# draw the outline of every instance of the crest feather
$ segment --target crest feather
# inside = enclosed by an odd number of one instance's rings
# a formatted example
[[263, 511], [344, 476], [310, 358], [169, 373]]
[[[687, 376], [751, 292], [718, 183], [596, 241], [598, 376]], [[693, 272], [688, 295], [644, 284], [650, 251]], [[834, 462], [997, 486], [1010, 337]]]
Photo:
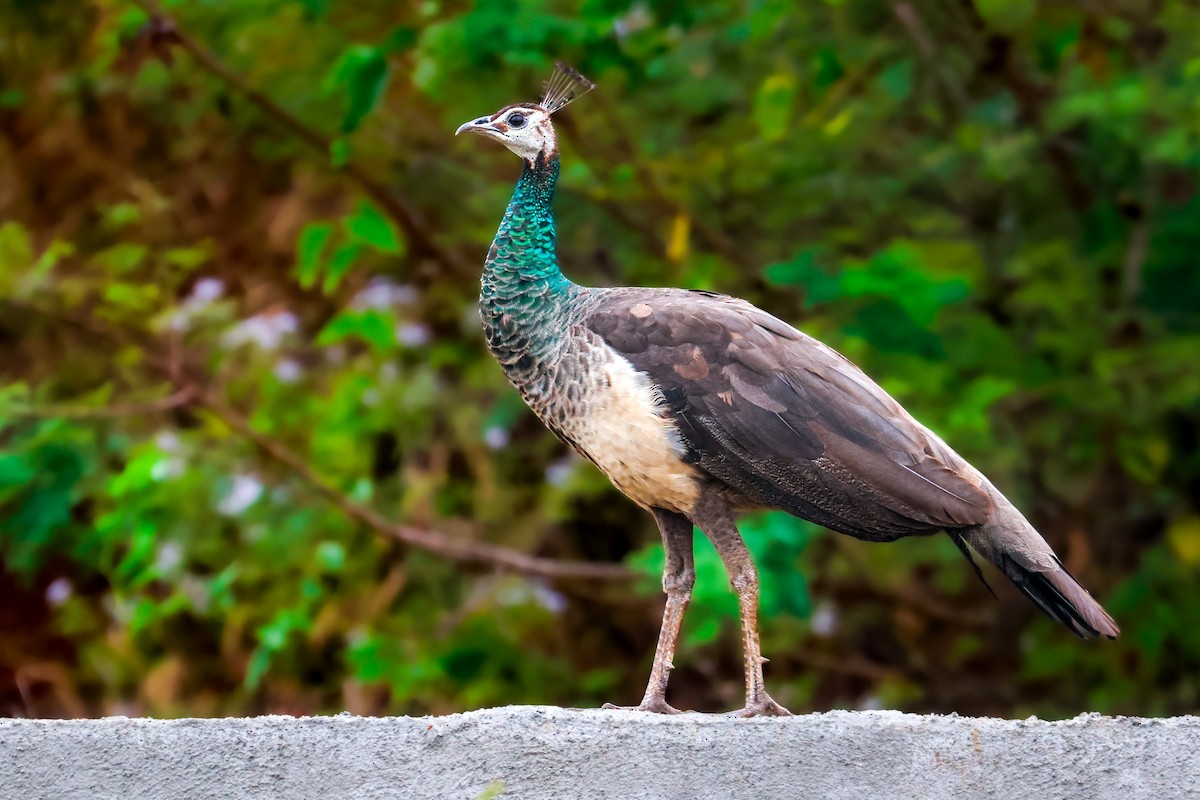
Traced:
[[543, 94], [540, 105], [551, 114], [553, 114], [594, 88], [595, 84], [583, 76], [580, 72], [560, 61], [556, 63], [555, 68], [549, 80], [543, 84]]

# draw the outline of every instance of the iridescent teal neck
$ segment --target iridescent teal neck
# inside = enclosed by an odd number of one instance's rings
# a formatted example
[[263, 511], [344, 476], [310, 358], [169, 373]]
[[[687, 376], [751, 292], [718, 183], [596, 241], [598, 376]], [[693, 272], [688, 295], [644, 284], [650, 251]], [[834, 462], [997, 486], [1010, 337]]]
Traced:
[[556, 236], [552, 203], [560, 166], [557, 153], [539, 155], [535, 161], [526, 163], [488, 255], [481, 284], [480, 309], [490, 348], [510, 374], [523, 356], [544, 357], [562, 337], [568, 301], [579, 289], [563, 275], [557, 263], [555, 246]]
[[533, 162], [526, 161], [524, 171], [515, 189], [488, 256], [485, 270], [483, 299], [499, 300], [531, 288], [530, 284], [544, 284], [553, 288], [565, 288], [568, 282], [558, 267], [555, 248], [556, 234], [552, 206], [553, 197], [560, 167], [558, 157], [555, 153], [549, 156], [541, 155]]

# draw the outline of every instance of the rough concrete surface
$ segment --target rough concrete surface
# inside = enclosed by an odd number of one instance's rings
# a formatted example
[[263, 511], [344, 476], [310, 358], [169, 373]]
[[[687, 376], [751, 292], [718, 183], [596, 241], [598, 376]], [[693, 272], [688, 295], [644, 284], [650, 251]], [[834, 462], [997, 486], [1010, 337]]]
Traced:
[[894, 712], [834, 712], [782, 719], [741, 719], [695, 714], [666, 717], [640, 713], [511, 706], [444, 717], [359, 718], [351, 716], [160, 720], [117, 718], [65, 721], [0, 719], [0, 797], [4, 800], [87, 800], [309, 798], [567, 799], [572, 798], [928, 798], [1200, 798], [1200, 716], [1165, 719], [1115, 718], [1087, 715], [1060, 723], [911, 715]]

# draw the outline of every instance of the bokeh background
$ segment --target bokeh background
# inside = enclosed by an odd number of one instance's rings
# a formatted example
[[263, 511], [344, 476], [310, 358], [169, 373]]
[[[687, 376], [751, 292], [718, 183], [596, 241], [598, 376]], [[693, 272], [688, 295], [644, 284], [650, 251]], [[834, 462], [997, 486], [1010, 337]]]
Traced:
[[[1042, 617], [991, 569], [994, 601], [944, 536], [872, 546], [776, 514], [751, 515], [743, 527], [761, 568], [769, 686], [795, 712], [840, 707], [1059, 717], [1086, 711], [1154, 715], [1195, 711], [1200, 697], [1200, 100], [1200, 12], [1186, 0], [759, 0], [736, 3], [380, 0], [190, 0], [10, 0], [0, 5], [0, 714], [18, 716], [444, 713], [500, 704], [637, 702], [645, 683], [660, 615], [660, 549], [652, 521], [540, 426], [486, 355], [475, 310], [479, 268], [520, 166], [497, 145], [452, 137], [458, 123], [536, 96], [554, 60], [574, 63], [600, 87], [561, 115], [560, 258], [579, 283], [689, 286], [739, 294], [840, 348], [1017, 501], [1125, 630], [1119, 642], [1082, 642]], [[735, 604], [712, 548], [700, 540], [697, 588], [671, 686], [674, 704], [711, 712], [741, 706], [742, 684]]]

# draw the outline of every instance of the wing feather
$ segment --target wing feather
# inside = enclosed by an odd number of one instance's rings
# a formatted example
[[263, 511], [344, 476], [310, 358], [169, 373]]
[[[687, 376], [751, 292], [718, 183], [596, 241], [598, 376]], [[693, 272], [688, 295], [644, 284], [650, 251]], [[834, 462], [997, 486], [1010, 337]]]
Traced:
[[590, 311], [585, 324], [658, 384], [676, 421], [692, 463], [754, 504], [778, 507], [851, 535], [878, 540], [980, 524], [990, 516], [993, 504], [979, 474], [846, 358], [791, 326], [744, 301], [713, 294], [664, 289], [610, 289]]

